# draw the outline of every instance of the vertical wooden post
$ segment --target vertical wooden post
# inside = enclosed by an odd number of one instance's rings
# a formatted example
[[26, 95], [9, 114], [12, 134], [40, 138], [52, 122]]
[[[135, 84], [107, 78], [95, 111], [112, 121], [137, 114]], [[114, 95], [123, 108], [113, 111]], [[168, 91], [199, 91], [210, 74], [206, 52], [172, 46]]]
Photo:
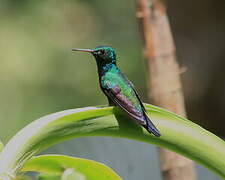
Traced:
[[[163, 107], [181, 115], [186, 116], [184, 101], [181, 84], [180, 77], [180, 70], [179, 66], [176, 61], [175, 48], [164, 4], [159, 0], [136, 0], [137, 4], [137, 17], [140, 23], [141, 34], [143, 38], [144, 46], [144, 55], [147, 60], [148, 74], [148, 95], [151, 99], [153, 103], [159, 106]], [[159, 148], [159, 152], [161, 171], [164, 180], [195, 180], [196, 177], [192, 161], [171, 151]]]

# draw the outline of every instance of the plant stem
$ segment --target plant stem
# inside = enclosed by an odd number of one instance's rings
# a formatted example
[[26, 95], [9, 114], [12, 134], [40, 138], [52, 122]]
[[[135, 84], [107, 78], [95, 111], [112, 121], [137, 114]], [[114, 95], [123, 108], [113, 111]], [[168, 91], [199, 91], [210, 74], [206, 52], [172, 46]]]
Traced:
[[[180, 70], [178, 65], [176, 61], [175, 52], [175, 48], [164, 4], [159, 0], [137, 0], [137, 16], [139, 20], [140, 24], [141, 34], [143, 38], [144, 44], [144, 53], [147, 60], [147, 64], [149, 75], [148, 81], [149, 91], [148, 95], [156, 105], [157, 105], [170, 110], [183, 116], [186, 115], [182, 90], [180, 79]], [[164, 180], [192, 180], [196, 179], [192, 161], [181, 156], [173, 152], [163, 149], [159, 149], [160, 160], [160, 164], [163, 177]]]

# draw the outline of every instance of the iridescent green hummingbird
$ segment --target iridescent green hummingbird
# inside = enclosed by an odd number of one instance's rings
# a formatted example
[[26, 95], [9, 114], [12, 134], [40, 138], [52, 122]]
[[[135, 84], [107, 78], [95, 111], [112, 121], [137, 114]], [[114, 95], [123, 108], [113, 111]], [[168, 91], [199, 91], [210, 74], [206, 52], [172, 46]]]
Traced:
[[103, 92], [107, 97], [110, 105], [115, 105], [119, 107], [124, 111], [139, 124], [145, 128], [148, 132], [153, 134], [158, 137], [160, 136], [160, 133], [154, 125], [150, 120], [146, 114], [146, 111], [133, 85], [123, 73], [119, 69], [116, 64], [116, 55], [115, 51], [112, 47], [106, 46], [100, 46], [94, 49], [82, 49], [74, 48], [71, 50], [76, 51], [89, 52], [95, 57], [97, 65], [99, 78], [100, 87]]

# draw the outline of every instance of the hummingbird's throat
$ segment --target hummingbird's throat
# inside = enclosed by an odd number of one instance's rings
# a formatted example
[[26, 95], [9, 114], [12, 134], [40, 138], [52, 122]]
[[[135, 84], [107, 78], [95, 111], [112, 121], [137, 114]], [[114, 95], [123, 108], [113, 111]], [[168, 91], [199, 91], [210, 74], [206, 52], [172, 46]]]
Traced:
[[106, 64], [102, 66], [103, 71], [109, 71], [118, 72], [119, 71], [117, 67], [114, 63], [108, 63], [110, 64]]

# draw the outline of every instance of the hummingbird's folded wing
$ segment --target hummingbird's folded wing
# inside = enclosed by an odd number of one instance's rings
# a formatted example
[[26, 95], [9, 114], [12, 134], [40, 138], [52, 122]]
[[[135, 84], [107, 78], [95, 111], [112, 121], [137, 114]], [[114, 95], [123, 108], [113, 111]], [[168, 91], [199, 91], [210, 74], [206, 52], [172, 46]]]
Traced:
[[[136, 110], [134, 104], [123, 94], [120, 87], [118, 86], [114, 86], [112, 87], [109, 83], [111, 82], [108, 82], [106, 88], [103, 88], [104, 93], [108, 96], [107, 97], [111, 99], [114, 103], [116, 105], [123, 109], [126, 112], [132, 117], [138, 121], [141, 125], [146, 125], [146, 121], [144, 115], [142, 111], [138, 111], [137, 108]], [[134, 93], [135, 95], [135, 92]]]
[[141, 106], [143, 111], [146, 112], [146, 110], [137, 92], [135, 89], [133, 84], [127, 77], [124, 73], [120, 72], [121, 75], [130, 86], [133, 90]]

